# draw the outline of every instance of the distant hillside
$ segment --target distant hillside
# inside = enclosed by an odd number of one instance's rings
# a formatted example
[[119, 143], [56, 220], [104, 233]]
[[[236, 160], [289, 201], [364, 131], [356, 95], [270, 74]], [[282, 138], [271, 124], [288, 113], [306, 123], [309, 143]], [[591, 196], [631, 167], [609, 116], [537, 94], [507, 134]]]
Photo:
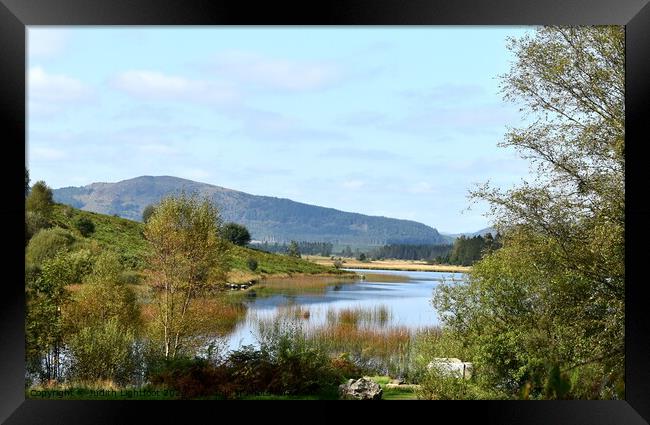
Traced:
[[447, 242], [435, 229], [418, 222], [358, 214], [296, 202], [288, 199], [253, 195], [221, 187], [168, 176], [143, 176], [115, 183], [95, 183], [82, 187], [67, 187], [54, 190], [54, 201], [85, 210], [122, 217], [140, 221], [142, 212], [147, 205], [157, 203], [163, 196], [184, 190], [209, 197], [219, 209], [224, 220], [244, 224], [250, 231], [254, 240], [279, 242], [298, 241], [330, 242], [335, 244], [366, 245], [381, 245], [395, 243], [435, 244]]
[[470, 237], [479, 236], [484, 236], [488, 233], [491, 233], [493, 236], [496, 235], [496, 229], [493, 227], [487, 227], [480, 230], [474, 232], [462, 233], [453, 234], [441, 233], [442, 236], [453, 242], [453, 240], [461, 236]]

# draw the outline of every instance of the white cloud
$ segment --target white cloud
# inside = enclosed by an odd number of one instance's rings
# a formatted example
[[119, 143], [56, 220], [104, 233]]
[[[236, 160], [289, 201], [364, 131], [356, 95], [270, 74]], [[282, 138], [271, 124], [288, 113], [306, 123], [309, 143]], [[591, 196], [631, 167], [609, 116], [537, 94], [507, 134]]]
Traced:
[[211, 69], [217, 72], [219, 76], [267, 89], [293, 91], [305, 91], [316, 90], [328, 87], [338, 82], [342, 76], [339, 67], [328, 61], [300, 61], [271, 58], [248, 52], [228, 52], [217, 57]]
[[233, 87], [228, 84], [199, 80], [195, 80], [148, 70], [129, 70], [116, 75], [110, 80], [110, 84], [115, 88], [137, 98], [154, 101], [158, 100], [189, 101], [203, 103], [223, 103], [236, 100], [238, 96]]
[[29, 69], [28, 76], [28, 100], [31, 101], [47, 103], [72, 103], [87, 100], [91, 97], [92, 92], [89, 86], [74, 78], [61, 74], [49, 74], [41, 67], [37, 66]]
[[29, 28], [27, 32], [27, 52], [30, 58], [50, 58], [60, 55], [65, 49], [69, 37], [69, 33], [67, 30], [58, 28]]

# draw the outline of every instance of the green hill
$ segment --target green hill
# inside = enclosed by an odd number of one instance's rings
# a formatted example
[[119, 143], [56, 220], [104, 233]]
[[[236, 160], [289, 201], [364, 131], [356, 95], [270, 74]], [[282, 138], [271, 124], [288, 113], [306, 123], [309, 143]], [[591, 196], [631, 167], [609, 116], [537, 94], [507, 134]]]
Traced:
[[[144, 224], [123, 218], [80, 210], [63, 204], [54, 204], [52, 219], [52, 225], [73, 231], [78, 240], [87, 244], [96, 244], [102, 249], [110, 249], [120, 254], [123, 263], [128, 269], [140, 270], [144, 268], [147, 248], [147, 243], [143, 235]], [[258, 278], [270, 275], [301, 273], [312, 274], [328, 273], [339, 274], [338, 270], [313, 263], [298, 258], [263, 252], [248, 248], [232, 245], [231, 249], [231, 281], [240, 281]], [[86, 238], [83, 237], [73, 223], [81, 217], [89, 218], [93, 223], [96, 230]], [[254, 259], [257, 263], [257, 267], [254, 272], [249, 269], [249, 259]]]
[[328, 242], [338, 246], [381, 246], [387, 244], [442, 244], [447, 241], [436, 229], [415, 221], [365, 215], [301, 203], [287, 199], [253, 195], [217, 186], [169, 176], [143, 176], [114, 183], [95, 183], [81, 187], [66, 187], [53, 190], [54, 200], [80, 209], [124, 217], [133, 220], [141, 220], [142, 212], [147, 205], [158, 203], [164, 196], [182, 191], [195, 192], [212, 200], [219, 210], [223, 219], [241, 224], [248, 228], [254, 240], [284, 243], [291, 241]]

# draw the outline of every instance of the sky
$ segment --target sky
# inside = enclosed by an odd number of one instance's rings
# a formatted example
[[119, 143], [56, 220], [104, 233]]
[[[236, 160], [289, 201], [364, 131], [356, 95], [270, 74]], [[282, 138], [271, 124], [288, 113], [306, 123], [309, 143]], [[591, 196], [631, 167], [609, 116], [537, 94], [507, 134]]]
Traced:
[[27, 34], [27, 160], [31, 181], [43, 180], [51, 187], [81, 186], [96, 182], [115, 182], [143, 175], [170, 175], [259, 195], [273, 196], [346, 211], [419, 221], [447, 233], [473, 232], [490, 225], [486, 204], [471, 204], [467, 190], [489, 180], [495, 187], [510, 188], [528, 175], [528, 164], [508, 148], [498, 147], [509, 127], [520, 127], [523, 121], [517, 105], [505, 102], [499, 91], [500, 79], [511, 67], [514, 55], [506, 49], [507, 37], [519, 37], [535, 29], [526, 27], [29, 27]]

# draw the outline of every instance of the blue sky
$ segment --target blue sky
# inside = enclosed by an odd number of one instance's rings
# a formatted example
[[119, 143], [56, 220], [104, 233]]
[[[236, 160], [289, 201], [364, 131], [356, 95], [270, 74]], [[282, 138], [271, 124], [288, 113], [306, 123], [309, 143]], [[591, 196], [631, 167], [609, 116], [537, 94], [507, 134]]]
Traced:
[[302, 202], [366, 214], [416, 220], [446, 232], [475, 231], [489, 224], [484, 204], [473, 205], [469, 211], [468, 188], [488, 180], [496, 186], [508, 188], [527, 175], [529, 166], [511, 150], [497, 147], [508, 128], [523, 125], [517, 105], [503, 102], [497, 76], [507, 72], [513, 59], [506, 47], [506, 37], [533, 31], [530, 27], [41, 27], [28, 27], [28, 115], [27, 160], [32, 182], [43, 179], [52, 187], [78, 186], [96, 182], [113, 182], [144, 175], [172, 175], [255, 194], [282, 197]]

